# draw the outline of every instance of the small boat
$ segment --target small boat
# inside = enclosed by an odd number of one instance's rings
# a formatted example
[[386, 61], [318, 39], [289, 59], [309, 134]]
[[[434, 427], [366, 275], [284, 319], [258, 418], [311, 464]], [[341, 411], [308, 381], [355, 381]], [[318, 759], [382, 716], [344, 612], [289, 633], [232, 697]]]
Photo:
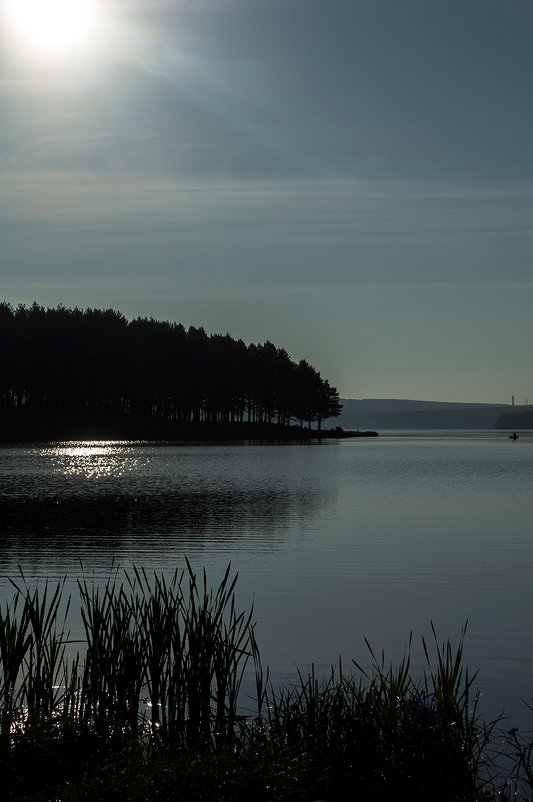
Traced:
[[513, 434], [509, 436], [509, 439], [515, 440], [519, 439], [519, 437], [516, 432], [513, 432]]

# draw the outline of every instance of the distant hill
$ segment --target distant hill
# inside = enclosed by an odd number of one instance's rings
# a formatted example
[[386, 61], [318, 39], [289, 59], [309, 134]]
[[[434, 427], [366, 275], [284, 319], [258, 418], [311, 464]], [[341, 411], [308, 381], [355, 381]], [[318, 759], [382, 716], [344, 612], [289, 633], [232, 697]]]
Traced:
[[460, 403], [397, 399], [340, 399], [343, 408], [340, 416], [324, 423], [333, 426], [338, 425], [346, 429], [374, 429], [378, 430], [389, 429], [463, 429], [476, 428], [489, 429], [494, 428], [497, 420], [503, 415], [521, 409], [513, 406], [482, 403]]

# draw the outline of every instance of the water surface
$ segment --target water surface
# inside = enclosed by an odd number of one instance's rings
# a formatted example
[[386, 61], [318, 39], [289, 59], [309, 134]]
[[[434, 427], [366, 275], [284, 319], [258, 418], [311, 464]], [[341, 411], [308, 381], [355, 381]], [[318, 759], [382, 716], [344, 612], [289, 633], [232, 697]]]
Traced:
[[[254, 604], [259, 646], [274, 678], [294, 676], [295, 665], [327, 667], [339, 657], [370, 663], [364, 637], [394, 661], [400, 658], [412, 629], [415, 643], [429, 634], [432, 620], [441, 638], [455, 639], [468, 618], [467, 662], [480, 672], [477, 685], [484, 690], [484, 710], [491, 716], [504, 707], [517, 726], [532, 726], [521, 699], [533, 699], [533, 592], [532, 588], [533, 434], [526, 433], [513, 443], [504, 432], [472, 432], [385, 432], [379, 438], [282, 444], [260, 443], [173, 444], [92, 442], [15, 445], [0, 447], [0, 507], [3, 546], [0, 557], [0, 595], [11, 596], [9, 581], [21, 567], [29, 583], [65, 577], [73, 592], [83, 569], [98, 582], [107, 580], [114, 564], [168, 573], [185, 566], [185, 554], [198, 571], [204, 566], [215, 583], [228, 563], [239, 573], [238, 594], [242, 608]], [[416, 646], [413, 656], [414, 672], [423, 669], [422, 651]], [[72, 620], [73, 632], [81, 631], [80, 621]]]

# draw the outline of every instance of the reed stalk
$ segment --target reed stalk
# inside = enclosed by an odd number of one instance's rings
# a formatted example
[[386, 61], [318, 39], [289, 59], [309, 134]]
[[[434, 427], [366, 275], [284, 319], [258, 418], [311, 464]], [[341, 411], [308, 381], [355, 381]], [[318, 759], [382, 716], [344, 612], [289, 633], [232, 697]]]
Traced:
[[[163, 766], [181, 774], [180, 784], [207, 782], [212, 794], [221, 799], [247, 798], [251, 788], [256, 799], [340, 800], [348, 798], [477, 802], [489, 799], [481, 790], [481, 769], [495, 728], [481, 719], [473, 686], [476, 676], [463, 667], [466, 624], [456, 645], [439, 642], [431, 623], [432, 641], [422, 640], [428, 668], [418, 680], [412, 677], [410, 655], [412, 635], [401, 663], [391, 666], [367, 644], [373, 662], [369, 671], [354, 662], [347, 674], [341, 662], [322, 677], [313, 665], [307, 674], [300, 670], [295, 683], [273, 689], [260, 660], [252, 613], [238, 610], [235, 600], [236, 577], [228, 567], [216, 588], [209, 585], [205, 570], [198, 576], [187, 561], [184, 569], [167, 578], [138, 569], [113, 574], [103, 587], [82, 576], [78, 585], [86, 649], [67, 662], [65, 650], [69, 635], [65, 624], [71, 598], [63, 604], [64, 582], [30, 590], [24, 580], [14, 583], [14, 598], [0, 609], [0, 760], [5, 767], [39, 761], [44, 746], [56, 757], [44, 765], [63, 765], [64, 776], [50, 798], [84, 799], [80, 784], [71, 779], [74, 771], [87, 783], [87, 753], [98, 776], [100, 762], [125, 761], [132, 779], [143, 787], [142, 767]], [[532, 744], [516, 735], [506, 741], [516, 752], [514, 788], [533, 787]], [[255, 673], [255, 716], [242, 716], [242, 680], [249, 667]], [[130, 790], [116, 786], [115, 798], [130, 798]], [[191, 779], [199, 767], [204, 767], [204, 779]], [[58, 757], [58, 750], [71, 755], [70, 762]], [[65, 784], [74, 782], [70, 798]]]

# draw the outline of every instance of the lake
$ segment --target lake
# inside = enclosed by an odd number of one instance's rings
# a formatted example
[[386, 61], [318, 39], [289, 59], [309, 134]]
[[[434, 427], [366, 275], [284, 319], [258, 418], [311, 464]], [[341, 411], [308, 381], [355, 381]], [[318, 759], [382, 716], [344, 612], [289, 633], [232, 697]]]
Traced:
[[[75, 593], [82, 566], [88, 576], [104, 582], [115, 564], [168, 574], [185, 565], [185, 554], [198, 572], [205, 566], [210, 581], [217, 582], [229, 562], [238, 575], [238, 601], [242, 608], [254, 607], [259, 647], [274, 681], [295, 676], [295, 666], [325, 669], [341, 655], [345, 668], [352, 658], [366, 666], [371, 664], [365, 638], [390, 661], [399, 661], [413, 630], [413, 674], [424, 670], [420, 637], [430, 637], [432, 621], [440, 639], [456, 641], [467, 618], [466, 663], [479, 673], [476, 684], [483, 692], [482, 709], [489, 718], [505, 709], [512, 726], [532, 729], [533, 715], [521, 700], [533, 700], [533, 433], [523, 433], [515, 443], [502, 431], [420, 432], [381, 432], [380, 437], [303, 443], [204, 443], [75, 442], [0, 446], [0, 508], [3, 546], [0, 556], [0, 597], [11, 598], [10, 581], [21, 567], [29, 584], [67, 577], [67, 587]], [[81, 622], [74, 616], [71, 623], [73, 637], [81, 635]]]

